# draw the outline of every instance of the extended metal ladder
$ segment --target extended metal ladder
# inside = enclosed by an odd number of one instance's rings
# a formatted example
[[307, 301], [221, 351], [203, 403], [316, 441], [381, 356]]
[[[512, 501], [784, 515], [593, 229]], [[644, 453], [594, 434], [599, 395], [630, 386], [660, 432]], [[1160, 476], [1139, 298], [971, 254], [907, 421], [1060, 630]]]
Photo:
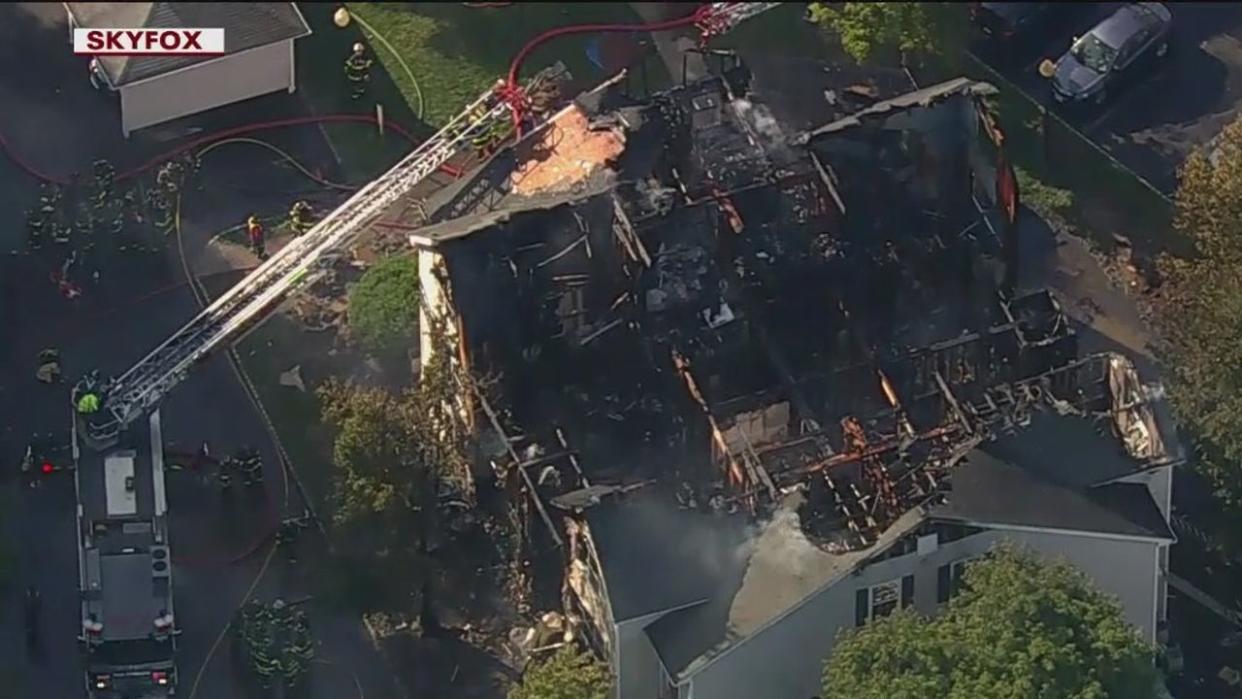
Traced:
[[110, 420], [93, 422], [104, 431], [119, 429], [152, 408], [177, 384], [194, 364], [208, 356], [215, 348], [233, 339], [254, 320], [261, 319], [269, 309], [283, 300], [292, 290], [309, 281], [410, 189], [445, 164], [466, 142], [492, 128], [497, 121], [511, 119], [511, 108], [493, 89], [477, 99], [439, 131], [383, 175], [363, 187], [303, 235], [292, 240], [106, 388], [106, 407]]

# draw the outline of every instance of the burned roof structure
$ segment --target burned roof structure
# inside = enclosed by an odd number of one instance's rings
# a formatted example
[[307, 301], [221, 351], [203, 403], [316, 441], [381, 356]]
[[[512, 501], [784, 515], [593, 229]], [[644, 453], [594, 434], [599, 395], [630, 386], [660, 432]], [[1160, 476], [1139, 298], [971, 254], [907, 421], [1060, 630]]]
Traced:
[[[625, 96], [616, 80], [578, 99], [541, 132], [530, 135], [424, 206], [433, 224], [410, 236], [419, 249], [427, 317], [447, 318], [457, 341], [459, 360], [473, 372], [502, 375], [493, 426], [509, 449], [497, 457], [498, 470], [520, 473], [570, 553], [567, 584], [606, 651], [613, 647], [610, 623], [671, 611], [646, 630], [670, 678], [683, 677], [930, 521], [974, 523], [1058, 518], [1059, 525], [1168, 535], [1160, 517], [1116, 479], [1171, 458], [1132, 366], [1112, 354], [1080, 358], [1068, 320], [1048, 292], [1014, 297], [1016, 190], [998, 126], [983, 103], [994, 88], [962, 78], [883, 101], [810, 131], [790, 134], [748, 90], [749, 72], [739, 68], [638, 101]], [[1032, 459], [1022, 440], [1097, 450], [1089, 469], [1065, 469], [1067, 451], [1044, 449]], [[1018, 499], [1039, 488], [1039, 503]]]

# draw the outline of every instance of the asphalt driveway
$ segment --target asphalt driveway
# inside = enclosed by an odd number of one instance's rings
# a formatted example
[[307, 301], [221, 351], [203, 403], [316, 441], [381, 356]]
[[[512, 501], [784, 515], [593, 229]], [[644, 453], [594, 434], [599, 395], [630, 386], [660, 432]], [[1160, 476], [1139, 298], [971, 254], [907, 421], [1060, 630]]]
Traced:
[[[118, 253], [101, 259], [101, 280], [73, 302], [61, 297], [48, 277], [73, 246], [46, 245], [36, 254], [25, 249], [25, 210], [37, 200], [38, 183], [12, 160], [0, 154], [0, 467], [1, 533], [16, 553], [13, 583], [0, 593], [0, 699], [42, 696], [71, 699], [85, 694], [76, 637], [79, 630], [72, 474], [55, 474], [33, 490], [18, 483], [15, 466], [31, 432], [51, 432], [66, 439], [70, 414], [66, 385], [45, 386], [34, 380], [34, 356], [44, 347], [60, 348], [67, 378], [97, 367], [107, 374], [124, 370], [199, 311], [184, 281], [175, 245], [150, 254]], [[236, 606], [256, 580], [265, 554], [238, 557], [264, 535], [273, 510], [302, 513], [295, 491], [287, 503], [274, 446], [224, 356], [217, 356], [199, 367], [162, 405], [165, 439], [187, 445], [209, 441], [217, 454], [248, 444], [261, 449], [268, 492], [228, 504], [208, 473], [178, 472], [169, 475], [180, 650], [181, 696], [191, 696], [191, 686]], [[95, 158], [110, 157], [121, 171], [171, 147], [187, 134], [306, 112], [297, 97], [279, 94], [122, 139], [114, 100], [89, 88], [83, 64], [67, 50], [63, 12], [58, 3], [0, 5], [0, 135], [30, 166], [59, 176], [88, 169]], [[205, 268], [212, 253], [207, 241], [221, 229], [237, 224], [250, 212], [279, 216], [307, 181], [263, 150], [239, 146], [220, 149], [204, 160], [201, 188], [186, 192], [182, 220], [191, 265]], [[353, 617], [322, 611], [312, 613], [312, 626], [321, 629], [319, 657], [336, 665], [315, 665], [312, 696], [336, 699], [358, 696], [360, 684], [367, 697], [398, 697], [392, 678]], [[260, 135], [332, 178], [338, 176], [318, 130], [314, 126]], [[225, 643], [220, 646], [194, 695], [198, 699], [230, 699], [243, 695]], [[38, 585], [44, 598], [41, 647], [28, 656], [22, 638], [20, 591], [27, 585]], [[276, 561], [254, 589], [260, 600], [286, 593], [284, 562]]]
[[[1228, 123], [1237, 117], [1242, 103], [1242, 5], [1235, 3], [1177, 3], [1168, 3], [1174, 21], [1171, 54], [1158, 72], [1141, 80], [1111, 100], [1103, 109], [1069, 119], [1076, 127], [1165, 194], [1171, 194], [1176, 187], [1176, 170], [1193, 149], [1210, 141]], [[1087, 6], [1045, 43], [1025, 50], [1006, 66], [988, 58], [990, 64], [1046, 106], [1052, 106], [1049, 84], [1036, 73], [1042, 58], [1057, 58], [1068, 48], [1073, 36], [1081, 35], [1124, 3], [1083, 3]]]

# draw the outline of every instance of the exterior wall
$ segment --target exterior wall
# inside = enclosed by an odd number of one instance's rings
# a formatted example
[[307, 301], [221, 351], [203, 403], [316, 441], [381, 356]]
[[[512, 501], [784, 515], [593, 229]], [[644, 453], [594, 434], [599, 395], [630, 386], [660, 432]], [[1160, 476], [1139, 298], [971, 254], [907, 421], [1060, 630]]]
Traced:
[[691, 679], [688, 699], [753, 699], [758, 696], [776, 699], [810, 699], [820, 693], [823, 662], [832, 650], [838, 632], [855, 626], [855, 594], [858, 589], [911, 574], [915, 576], [913, 605], [922, 613], [933, 613], [936, 609], [937, 574], [939, 566], [986, 553], [998, 538], [993, 531], [940, 545], [935, 552], [923, 557], [913, 554], [878, 562], [844, 579], [808, 600], [786, 617], [719, 658]]
[[1158, 570], [1161, 546], [1153, 542], [1122, 540], [1039, 532], [1010, 532], [1008, 538], [1052, 557], [1062, 557], [1088, 575], [1100, 589], [1117, 597], [1122, 604], [1127, 621], [1138, 628], [1143, 638], [1150, 643], [1155, 643], [1156, 609], [1161, 606], [1163, 588]]
[[649, 625], [661, 618], [666, 612], [662, 612], [628, 620], [617, 625], [616, 631], [617, 643], [616, 665], [623, 669], [624, 674], [617, 674], [615, 699], [654, 699], [658, 697], [663, 674], [659, 657], [644, 630]]
[[855, 594], [859, 589], [906, 576], [914, 575], [913, 606], [923, 614], [937, 611], [938, 567], [986, 553], [997, 541], [1008, 540], [1053, 557], [1062, 557], [1085, 572], [1104, 591], [1120, 598], [1127, 620], [1136, 626], [1147, 640], [1154, 641], [1154, 612], [1163, 586], [1157, 584], [1158, 545], [1153, 542], [1129, 541], [1060, 533], [992, 530], [940, 545], [924, 557], [914, 553], [879, 561], [812, 597], [792, 613], [719, 658], [690, 679], [684, 699], [753, 699], [759, 695], [776, 699], [810, 699], [819, 693], [823, 659], [829, 655], [838, 633], [855, 625]]
[[240, 101], [279, 90], [293, 91], [293, 44], [291, 40], [241, 52], [148, 80], [121, 87], [122, 125], [126, 136], [134, 130]]

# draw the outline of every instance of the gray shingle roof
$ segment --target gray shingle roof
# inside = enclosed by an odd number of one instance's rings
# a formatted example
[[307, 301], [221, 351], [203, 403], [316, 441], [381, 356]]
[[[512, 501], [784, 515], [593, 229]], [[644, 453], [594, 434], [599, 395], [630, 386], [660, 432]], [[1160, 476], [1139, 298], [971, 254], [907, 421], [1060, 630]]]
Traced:
[[[294, 3], [244, 3], [168, 2], [150, 3], [136, 2], [132, 3], [64, 3], [77, 26], [84, 28], [174, 28], [183, 27], [224, 29], [226, 55], [309, 35], [311, 30]], [[112, 86], [118, 87], [187, 67], [217, 57], [177, 56], [106, 56], [98, 59]]]
[[[1138, 484], [1113, 484], [1097, 487], [1064, 485], [1053, 482], [1030, 468], [1027, 462], [1033, 451], [1014, 459], [1000, 457], [988, 446], [971, 453], [954, 471], [945, 503], [932, 509], [931, 515], [938, 519], [978, 522], [999, 525], [1014, 525], [1164, 539], [1173, 538], [1145, 485]], [[1089, 463], [1073, 453], [1054, 448], [1050, 450], [1071, 464]]]

